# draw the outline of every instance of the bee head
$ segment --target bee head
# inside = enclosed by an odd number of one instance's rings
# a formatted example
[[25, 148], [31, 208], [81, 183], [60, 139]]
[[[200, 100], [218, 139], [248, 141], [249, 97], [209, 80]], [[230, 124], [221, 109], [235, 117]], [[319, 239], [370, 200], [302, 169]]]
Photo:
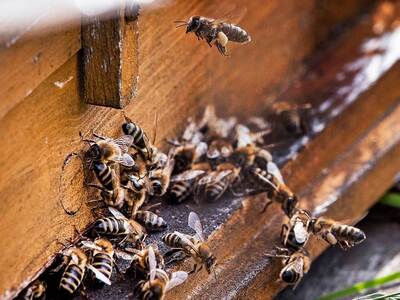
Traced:
[[90, 160], [97, 160], [101, 159], [102, 155], [102, 151], [99, 145], [95, 143], [96, 144], [91, 145], [89, 149], [88, 150], [85, 155]]
[[297, 206], [298, 200], [296, 196], [294, 194], [290, 193], [287, 196], [285, 202], [284, 200], [283, 208], [285, 212], [288, 216], [291, 216], [295, 210], [296, 206]]
[[163, 192], [163, 187], [160, 181], [158, 180], [154, 180], [152, 184], [153, 190], [154, 195], [161, 195]]
[[190, 18], [188, 24], [187, 23], [187, 28], [186, 33], [193, 32], [197, 31], [199, 28], [201, 24], [200, 21], [200, 16], [194, 16]]
[[209, 274], [211, 272], [211, 268], [215, 265], [216, 261], [216, 257], [212, 254], [209, 248], [206, 244], [203, 243], [199, 248], [198, 250], [199, 254], [205, 262], [206, 268]]
[[150, 300], [155, 299], [161, 299], [161, 298], [164, 293], [163, 289], [163, 285], [159, 283], [159, 280], [155, 280], [155, 283], [151, 284], [151, 296], [149, 298], [145, 298]]
[[136, 125], [134, 123], [130, 122], [127, 122], [122, 125], [122, 131], [127, 135], [131, 135], [134, 131], [135, 133], [136, 127]]

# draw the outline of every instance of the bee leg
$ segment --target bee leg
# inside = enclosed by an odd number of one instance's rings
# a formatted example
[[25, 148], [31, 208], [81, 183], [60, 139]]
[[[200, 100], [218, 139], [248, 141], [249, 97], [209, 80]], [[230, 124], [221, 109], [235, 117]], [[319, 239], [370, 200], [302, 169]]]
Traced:
[[102, 140], [106, 140], [106, 138], [98, 134], [93, 131], [92, 130], [92, 135], [97, 138]]
[[289, 236], [289, 226], [287, 224], [283, 224], [282, 226], [281, 233], [280, 237], [283, 244], [285, 246], [287, 245], [287, 241]]
[[265, 212], [270, 204], [272, 204], [273, 201], [269, 199], [267, 199], [263, 207], [263, 208], [260, 213], [262, 214], [265, 213]]
[[194, 264], [193, 269], [189, 272], [188, 273], [189, 275], [195, 273], [197, 270], [197, 264]]
[[165, 263], [167, 265], [171, 264], [175, 262], [180, 261], [187, 257], [186, 253], [181, 249], [179, 248], [174, 248], [164, 254], [164, 256], [166, 259], [168, 258]]

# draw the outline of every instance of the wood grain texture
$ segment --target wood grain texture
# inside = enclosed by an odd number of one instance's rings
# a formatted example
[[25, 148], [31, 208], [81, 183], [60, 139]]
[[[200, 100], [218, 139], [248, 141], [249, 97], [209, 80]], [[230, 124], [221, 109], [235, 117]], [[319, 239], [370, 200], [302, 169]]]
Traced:
[[[319, 41], [313, 34], [315, 29], [314, 16], [316, 6], [315, 1], [308, 0], [301, 4], [293, 0], [268, 2], [257, 0], [247, 4], [247, 16], [240, 23], [253, 36], [253, 42], [248, 45], [230, 47], [231, 57], [225, 58], [194, 37], [174, 28], [173, 20], [185, 18], [195, 14], [214, 15], [224, 12], [231, 5], [231, 1], [218, 1], [217, 6], [212, 6], [213, 1], [186, 1], [180, 0], [173, 5], [142, 13], [140, 18], [139, 55], [139, 83], [135, 101], [126, 107], [125, 113], [141, 124], [146, 131], [152, 133], [154, 114], [158, 114], [159, 124], [156, 143], [160, 146], [163, 139], [176, 134], [182, 127], [187, 116], [195, 115], [208, 102], [214, 102], [226, 113], [244, 114], [257, 111], [275, 98], [296, 76], [303, 68], [303, 59], [310, 55]], [[73, 155], [63, 170], [63, 164], [69, 153], [83, 149], [77, 132], [87, 135], [93, 130], [101, 134], [118, 136], [123, 118], [121, 111], [109, 108], [86, 105], [80, 97], [78, 56], [74, 55], [60, 68], [49, 76], [50, 72], [44, 78], [48, 77], [19, 103], [0, 110], [2, 114], [0, 137], [2, 141], [0, 167], [0, 216], [2, 223], [0, 234], [8, 247], [2, 247], [0, 255], [0, 297], [8, 298], [13, 296], [35, 276], [52, 255], [62, 247], [56, 240], [65, 241], [73, 236], [74, 226], [82, 229], [92, 220], [90, 212], [84, 201], [95, 196], [82, 187], [82, 172], [78, 158]], [[63, 207], [70, 213], [77, 210], [75, 215], [67, 214]], [[33, 77], [25, 82], [34, 82]], [[234, 1], [240, 7], [241, 1]]]
[[126, 18], [125, 6], [121, 4], [121, 8], [114, 12], [109, 12], [105, 15], [93, 17], [84, 18], [85, 25], [82, 28], [82, 58], [81, 62], [83, 70], [82, 78], [83, 82], [83, 92], [86, 103], [117, 108], [122, 108], [126, 106], [133, 97], [136, 92], [138, 75], [138, 29], [137, 25], [138, 9], [129, 12], [130, 16]]
[[28, 32], [23, 35], [12, 44], [6, 46], [0, 47], [0, 92], [1, 96], [0, 107], [0, 119], [25, 98], [30, 95], [39, 84], [62, 65], [80, 49], [80, 34], [79, 25], [65, 30], [50, 32], [40, 35], [34, 32]]

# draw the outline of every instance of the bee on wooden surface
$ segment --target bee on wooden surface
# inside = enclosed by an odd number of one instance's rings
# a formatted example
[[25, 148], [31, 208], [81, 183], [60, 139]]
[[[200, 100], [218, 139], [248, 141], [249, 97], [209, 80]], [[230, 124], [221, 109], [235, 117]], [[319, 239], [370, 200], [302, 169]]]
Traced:
[[166, 193], [174, 167], [175, 161], [172, 157], [169, 157], [168, 161], [165, 167], [157, 169], [151, 170], [149, 173], [149, 179], [151, 183], [152, 187], [151, 191], [149, 191], [150, 195], [158, 196], [162, 196]]
[[138, 291], [138, 298], [142, 300], [160, 300], [164, 299], [166, 292], [175, 287], [183, 283], [187, 279], [188, 275], [185, 271], [180, 271], [174, 272], [169, 276], [167, 272], [160, 268], [157, 268], [157, 261], [152, 247], [149, 247], [148, 255], [149, 273], [149, 279], [140, 281], [137, 286], [136, 290]]
[[104, 201], [106, 205], [119, 208], [123, 206], [125, 198], [126, 193], [124, 188], [120, 184], [119, 178], [117, 176], [115, 170], [108, 165], [102, 162], [97, 161], [93, 163], [93, 169], [96, 176], [101, 185], [88, 183], [85, 185], [101, 190], [100, 196]]
[[[189, 227], [195, 230], [196, 234], [193, 236], [181, 233], [176, 231], [172, 233], [169, 233], [163, 236], [162, 239], [165, 244], [173, 249], [166, 253], [166, 256], [172, 256], [178, 254], [182, 257], [182, 255], [192, 257], [195, 262], [193, 269], [190, 273], [196, 272], [201, 270], [204, 265], [208, 273], [211, 273], [211, 268], [215, 265], [216, 261], [216, 257], [212, 253], [207, 243], [203, 233], [203, 229], [199, 218], [197, 214], [191, 211], [188, 218], [188, 223]], [[200, 268], [197, 267], [200, 265]]]
[[366, 239], [365, 233], [361, 230], [355, 227], [348, 225], [343, 224], [334, 220], [322, 217], [317, 218], [313, 218], [310, 224], [310, 229], [311, 227], [313, 233], [319, 236], [331, 245], [335, 245], [338, 244], [342, 249], [346, 250], [351, 247], [355, 245], [360, 243]]
[[309, 270], [311, 262], [308, 254], [304, 248], [291, 254], [288, 249], [276, 247], [276, 253], [269, 253], [265, 255], [273, 258], [282, 258], [283, 267], [279, 275], [281, 280], [288, 284], [293, 285], [295, 289], [297, 285], [303, 277]]
[[311, 214], [307, 211], [302, 209], [294, 209], [293, 213], [289, 220], [289, 224], [283, 224], [281, 234], [281, 241], [284, 246], [292, 250], [298, 250], [305, 246], [309, 238], [309, 233], [310, 223], [312, 218]]
[[176, 175], [172, 176], [171, 179], [170, 188], [169, 188], [167, 201], [174, 204], [179, 204], [187, 200], [193, 193], [195, 189], [195, 184], [198, 179], [208, 171], [211, 170], [211, 166], [207, 163], [197, 163], [199, 164], [192, 165], [192, 169], [188, 170]]
[[[93, 251], [90, 261], [90, 265], [103, 275], [109, 280], [111, 279], [112, 272], [114, 264], [114, 250], [111, 242], [103, 238], [97, 238], [93, 242], [85, 240], [81, 241], [83, 248], [89, 249]], [[99, 280], [103, 283], [105, 281]], [[93, 275], [97, 278], [96, 274]]]
[[66, 266], [64, 271], [59, 285], [59, 289], [68, 293], [71, 294], [75, 293], [81, 284], [85, 274], [87, 267], [95, 274], [96, 278], [109, 285], [112, 283], [100, 272], [95, 268], [88, 263], [88, 257], [80, 248], [73, 247], [66, 250], [64, 254], [64, 263]]
[[129, 135], [125, 135], [115, 140], [110, 138], [100, 136], [96, 134], [92, 134], [99, 140], [97, 141], [91, 140], [83, 138], [81, 132], [80, 134], [82, 141], [89, 143], [90, 146], [88, 151], [86, 151], [85, 156], [89, 162], [100, 162], [106, 164], [114, 163], [118, 163], [124, 166], [131, 167], [135, 166], [135, 162], [131, 156], [127, 153], [129, 148], [133, 142], [133, 137]]
[[24, 300], [33, 300], [38, 299], [36, 300], [41, 300], [45, 299], [46, 295], [46, 291], [47, 287], [46, 283], [40, 280], [35, 280], [34, 282], [29, 285], [23, 293], [22, 297], [20, 297]]
[[221, 20], [215, 19], [199, 16], [193, 16], [187, 21], [176, 21], [176, 23], [181, 23], [176, 27], [186, 26], [186, 33], [192, 32], [196, 35], [198, 39], [205, 39], [211, 48], [213, 43], [222, 55], [227, 55], [227, 47], [228, 41], [235, 42], [242, 44], [250, 43], [251, 39], [250, 35], [243, 29], [236, 25], [225, 22]]
[[255, 168], [251, 170], [254, 179], [257, 185], [256, 190], [261, 191], [267, 192], [268, 200], [264, 206], [263, 211], [274, 201], [280, 203], [285, 214], [291, 218], [292, 214], [298, 203], [298, 200], [296, 196], [284, 182], [281, 174], [278, 167], [272, 162], [269, 162], [267, 166], [267, 171], [260, 168]]
[[195, 200], [198, 201], [198, 199], [205, 198], [209, 201], [215, 201], [219, 199], [224, 193], [239, 177], [240, 172], [240, 168], [235, 167], [232, 163], [223, 163], [218, 165], [216, 170], [209, 173], [203, 176], [196, 182], [196, 186], [195, 190], [196, 196]]
[[291, 104], [287, 102], [277, 102], [272, 105], [272, 111], [276, 116], [275, 121], [281, 123], [286, 131], [291, 134], [295, 136], [300, 136], [308, 133], [309, 127], [307, 120], [311, 108], [311, 104], [297, 105]]
[[[145, 249], [141, 250], [133, 249], [134, 253], [131, 264], [129, 268], [129, 272], [133, 272], [135, 275], [140, 274], [143, 278], [147, 278], [149, 273], [150, 273], [149, 258], [149, 252], [153, 251], [156, 261], [156, 268], [164, 269], [164, 259], [157, 247], [156, 245], [150, 245], [145, 248]], [[151, 250], [149, 249], [152, 248]]]
[[121, 213], [117, 210], [111, 207], [108, 207], [109, 211], [112, 213], [113, 217], [108, 217], [97, 219], [93, 226], [93, 230], [97, 233], [101, 235], [114, 236], [125, 236], [124, 240], [129, 239], [136, 243], [137, 242], [141, 243], [145, 236], [143, 228], [139, 223], [132, 219], [128, 219]]
[[154, 213], [150, 211], [144, 210], [140, 210], [136, 212], [135, 216], [135, 220], [146, 228], [146, 230], [151, 231], [159, 231], [164, 230], [167, 228], [167, 224], [165, 220], [161, 217]]

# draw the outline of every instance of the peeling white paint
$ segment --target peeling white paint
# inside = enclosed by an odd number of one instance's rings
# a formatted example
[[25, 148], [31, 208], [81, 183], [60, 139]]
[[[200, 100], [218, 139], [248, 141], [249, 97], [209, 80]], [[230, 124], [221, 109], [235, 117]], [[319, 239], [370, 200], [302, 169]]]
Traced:
[[73, 76], [70, 76], [67, 80], [63, 81], [58, 81], [54, 82], [54, 85], [59, 88], [61, 89], [69, 82], [73, 79]]

